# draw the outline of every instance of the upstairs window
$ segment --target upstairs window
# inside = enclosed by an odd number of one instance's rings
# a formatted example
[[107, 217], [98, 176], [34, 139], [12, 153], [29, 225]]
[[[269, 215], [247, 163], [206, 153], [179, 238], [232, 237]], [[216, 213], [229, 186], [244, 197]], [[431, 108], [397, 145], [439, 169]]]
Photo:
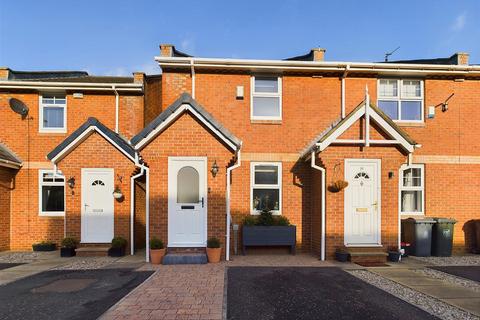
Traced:
[[63, 216], [65, 212], [65, 177], [58, 171], [56, 175], [53, 170], [39, 170], [39, 214], [42, 216]]
[[280, 77], [254, 76], [256, 77], [252, 77], [251, 93], [251, 119], [256, 120], [282, 120], [282, 101], [281, 92], [282, 82]]
[[267, 208], [271, 210], [275, 213], [280, 213], [281, 207], [281, 194], [282, 170], [281, 163], [251, 163], [251, 212], [255, 214]]
[[41, 96], [40, 97], [39, 128], [40, 132], [66, 132], [66, 96], [57, 94], [46, 94]]
[[400, 208], [401, 214], [424, 214], [424, 166], [420, 164], [416, 165], [402, 166], [400, 170]]
[[424, 119], [424, 115], [423, 107], [424, 103], [423, 96], [423, 80], [416, 80], [380, 79], [378, 82], [378, 107], [384, 112], [393, 120], [401, 122], [422, 122]]

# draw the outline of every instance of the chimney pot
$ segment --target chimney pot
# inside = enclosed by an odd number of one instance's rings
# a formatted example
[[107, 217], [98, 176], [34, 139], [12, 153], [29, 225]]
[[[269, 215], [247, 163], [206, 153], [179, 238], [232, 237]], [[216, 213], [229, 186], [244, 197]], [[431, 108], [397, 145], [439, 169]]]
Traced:
[[161, 44], [160, 47], [160, 55], [163, 57], [171, 57], [173, 56], [174, 46], [171, 44]]
[[322, 48], [314, 48], [310, 51], [313, 53], [313, 61], [324, 61], [326, 49]]

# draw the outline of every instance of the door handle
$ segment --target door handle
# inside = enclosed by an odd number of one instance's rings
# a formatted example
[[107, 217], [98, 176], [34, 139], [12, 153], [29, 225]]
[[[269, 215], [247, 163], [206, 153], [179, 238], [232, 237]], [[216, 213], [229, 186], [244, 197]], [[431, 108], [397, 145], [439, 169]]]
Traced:
[[372, 205], [376, 208], [374, 209], [377, 209], [378, 203], [376, 200]]
[[204, 208], [204, 197], [202, 197], [201, 200], [197, 201], [202, 204], [202, 208]]

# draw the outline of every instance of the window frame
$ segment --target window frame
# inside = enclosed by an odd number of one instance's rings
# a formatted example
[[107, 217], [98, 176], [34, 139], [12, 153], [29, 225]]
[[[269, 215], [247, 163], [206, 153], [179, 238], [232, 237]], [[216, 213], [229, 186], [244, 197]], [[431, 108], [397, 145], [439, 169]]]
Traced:
[[[250, 102], [250, 116], [251, 120], [271, 120], [282, 121], [282, 91], [283, 93], [282, 86], [282, 77], [275, 75], [251, 75]], [[279, 98], [279, 116], [254, 116], [253, 109], [254, 111], [254, 107], [253, 103], [254, 97], [272, 97]], [[267, 77], [276, 78], [278, 86], [278, 93], [260, 92], [255, 92], [255, 81], [258, 76], [258, 78]]]
[[[250, 211], [251, 215], [259, 215], [262, 210], [256, 210], [253, 206], [253, 189], [279, 189], [279, 210], [271, 210], [273, 215], [281, 215], [282, 209], [282, 162], [251, 162], [250, 165]], [[276, 166], [277, 168], [277, 178], [278, 183], [275, 185], [268, 184], [264, 184], [256, 185], [255, 182], [255, 166], [259, 165], [263, 165]]]
[[[377, 105], [380, 110], [380, 106], [379, 101], [393, 101], [398, 103], [397, 110], [399, 119], [392, 119], [392, 121], [399, 123], [424, 123], [425, 119], [424, 110], [424, 99], [425, 101], [424, 92], [424, 79], [406, 78], [377, 78]], [[420, 120], [405, 120], [401, 119], [402, 101], [407, 102], [416, 102], [420, 101], [421, 108], [420, 112], [421, 118]], [[415, 98], [413, 97], [409, 97], [403, 98], [403, 81], [420, 81], [420, 97]], [[397, 97], [385, 97], [380, 95], [380, 84], [382, 80], [393, 80], [397, 81]]]
[[[413, 164], [409, 165], [404, 163], [400, 168], [399, 173], [399, 188], [398, 207], [400, 215], [423, 216], [425, 215], [425, 168], [424, 164]], [[422, 196], [421, 211], [419, 212], [407, 212], [402, 211], [402, 191], [420, 191]], [[421, 186], [413, 186], [407, 187], [403, 185], [404, 171], [410, 169], [420, 169], [421, 171], [420, 177], [421, 181]]]
[[[67, 94], [62, 92], [44, 92], [39, 95], [39, 133], [67, 133]], [[59, 107], [63, 105], [49, 104], [44, 104], [43, 101], [44, 96], [48, 96], [51, 95], [55, 98], [57, 96], [65, 96], [65, 103], [63, 106], [64, 111], [63, 114], [63, 128], [52, 128], [44, 127], [44, 108], [55, 107]]]
[[[55, 170], [38, 170], [38, 180], [39, 198], [38, 202], [39, 208], [39, 216], [54, 217], [65, 217], [66, 199], [66, 192], [65, 188], [66, 180], [65, 175], [64, 177], [59, 170], [56, 175], [55, 174]], [[43, 199], [42, 188], [44, 186], [63, 186], [64, 190], [64, 211], [43, 211], [42, 203]], [[55, 182], [57, 181], [49, 182], [44, 182], [43, 177], [44, 173], [52, 173], [54, 176], [62, 176], [63, 178], [63, 182]]]

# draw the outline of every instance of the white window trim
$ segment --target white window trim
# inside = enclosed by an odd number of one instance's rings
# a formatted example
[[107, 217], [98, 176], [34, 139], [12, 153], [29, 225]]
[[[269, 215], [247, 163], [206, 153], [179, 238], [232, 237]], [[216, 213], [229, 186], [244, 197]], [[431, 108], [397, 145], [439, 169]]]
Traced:
[[[45, 92], [45, 93], [39, 95], [39, 132], [42, 133], [66, 133], [67, 131], [67, 95], [64, 93], [49, 93]], [[65, 95], [64, 115], [63, 124], [64, 124], [63, 128], [45, 128], [44, 125], [43, 113], [43, 109], [45, 106], [50, 107], [48, 106], [54, 107], [58, 107], [61, 105], [50, 105], [48, 104], [44, 105], [42, 101], [44, 95]]]
[[[385, 101], [396, 101], [398, 104], [398, 113], [399, 119], [401, 116], [401, 105], [402, 101], [408, 102], [409, 101], [415, 102], [420, 101], [421, 103], [421, 120], [406, 120], [398, 119], [400, 120], [391, 119], [395, 122], [400, 123], [424, 123], [425, 118], [424, 113], [424, 81], [420, 79], [403, 78], [401, 79], [379, 78], [377, 81], [377, 105], [380, 109], [379, 102], [380, 100]], [[420, 81], [420, 97], [416, 98], [409, 97], [407, 98], [402, 98], [403, 86], [403, 81]], [[397, 80], [397, 97], [384, 97], [380, 95], [380, 80]]]
[[[250, 211], [251, 215], [259, 215], [261, 211], [253, 208], [253, 189], [279, 189], [279, 210], [271, 210], [272, 214], [277, 215], [281, 215], [282, 207], [282, 178], [283, 174], [282, 169], [282, 162], [250, 162], [250, 174], [251, 178], [250, 185]], [[278, 185], [269, 185], [265, 184], [259, 185], [255, 185], [255, 165], [264, 165], [277, 166], [278, 170]]]
[[[400, 215], [410, 215], [425, 216], [425, 168], [424, 164], [413, 164], [409, 165], [404, 163], [400, 168], [399, 177], [399, 187], [398, 206]], [[402, 196], [401, 198], [402, 191], [421, 191], [422, 195], [422, 199], [421, 212], [403, 212], [401, 204], [402, 204]], [[417, 168], [421, 169], [421, 186], [417, 186], [407, 187], [403, 186], [404, 170], [410, 169], [413, 168]]]
[[[256, 76], [251, 76], [250, 105], [250, 111], [251, 120], [282, 120], [282, 78], [279, 76], [270, 76], [272, 77], [276, 77], [278, 82], [278, 93], [261, 92], [259, 93], [255, 92], [255, 80]], [[253, 116], [253, 97], [279, 97], [279, 116]], [[271, 77], [268, 75], [258, 75], [258, 77]]]
[[[54, 211], [56, 212], [48, 211], [43, 211], [42, 208], [42, 186], [63, 186], [64, 188], [64, 210], [66, 206], [66, 199], [65, 180], [65, 176], [63, 182], [44, 182], [43, 179], [43, 174], [48, 173], [52, 173], [55, 171], [53, 170], [39, 170], [38, 173], [38, 180], [39, 198], [38, 202], [39, 208], [39, 216], [56, 217], [65, 216], [65, 211]], [[59, 175], [58, 172], [57, 175]]]

